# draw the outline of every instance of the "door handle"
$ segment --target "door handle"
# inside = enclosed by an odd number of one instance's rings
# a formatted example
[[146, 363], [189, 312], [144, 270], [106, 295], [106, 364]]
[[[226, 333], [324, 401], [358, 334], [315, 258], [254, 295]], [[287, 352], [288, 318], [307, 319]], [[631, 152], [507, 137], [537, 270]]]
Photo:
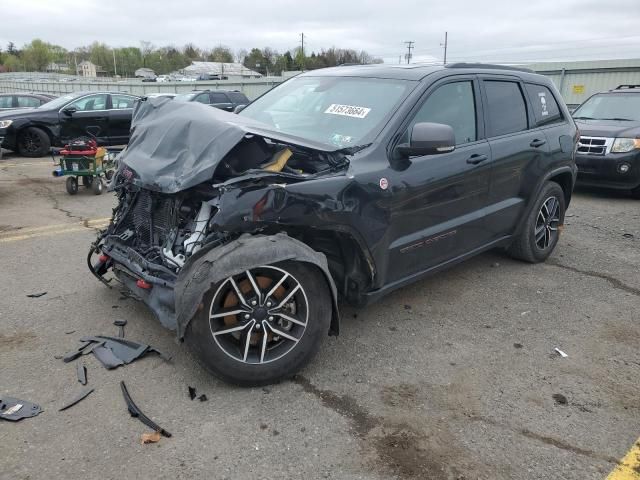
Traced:
[[536, 148], [537, 148], [545, 144], [547, 142], [544, 140], [534, 139], [530, 144], [531, 147]]
[[473, 154], [467, 159], [467, 163], [469, 164], [476, 165], [488, 159], [488, 156], [483, 154]]

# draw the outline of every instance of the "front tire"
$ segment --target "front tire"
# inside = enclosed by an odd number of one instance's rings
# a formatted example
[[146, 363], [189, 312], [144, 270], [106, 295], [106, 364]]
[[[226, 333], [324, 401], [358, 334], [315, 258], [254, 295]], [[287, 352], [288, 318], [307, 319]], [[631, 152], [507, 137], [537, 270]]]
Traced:
[[78, 190], [78, 183], [76, 177], [68, 177], [66, 180], [66, 189], [68, 193], [68, 194], [73, 195], [77, 194]]
[[18, 151], [20, 155], [33, 158], [42, 157], [49, 153], [51, 145], [50, 140], [46, 132], [38, 128], [32, 127], [28, 127], [21, 132], [18, 138]]
[[549, 182], [544, 185], [525, 222], [523, 229], [510, 246], [507, 252], [514, 258], [533, 263], [543, 262], [551, 255], [559, 239], [561, 226], [564, 224], [565, 206], [564, 190], [555, 182]]
[[94, 177], [91, 183], [91, 188], [94, 194], [97, 195], [101, 195], [103, 192], [103, 188], [104, 186], [101, 178], [97, 176], [95, 177]]
[[286, 261], [277, 264], [258, 266], [213, 285], [203, 298], [204, 307], [192, 319], [185, 332], [185, 341], [206, 370], [227, 382], [241, 386], [256, 386], [270, 384], [293, 375], [298, 371], [314, 356], [323, 340], [328, 334], [332, 311], [331, 293], [323, 274], [315, 267], [304, 262]]

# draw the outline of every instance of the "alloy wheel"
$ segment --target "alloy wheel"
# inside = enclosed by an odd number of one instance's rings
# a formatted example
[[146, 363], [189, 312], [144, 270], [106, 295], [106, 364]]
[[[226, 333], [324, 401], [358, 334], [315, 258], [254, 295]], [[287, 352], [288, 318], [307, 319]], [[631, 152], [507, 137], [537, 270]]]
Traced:
[[20, 140], [20, 143], [23, 150], [29, 153], [34, 153], [38, 151], [41, 147], [41, 141], [39, 136], [31, 131], [26, 131], [28, 132], [23, 133]]
[[216, 343], [224, 353], [237, 361], [247, 364], [263, 364], [275, 361], [290, 352], [301, 340], [307, 327], [309, 308], [307, 296], [302, 286], [294, 276], [282, 269], [271, 266], [260, 266], [228, 278], [221, 283], [213, 296], [209, 311], [209, 324], [211, 333]]
[[555, 197], [548, 197], [543, 203], [537, 216], [534, 232], [535, 242], [537, 247], [542, 250], [546, 250], [549, 246], [553, 244], [558, 235], [558, 229], [560, 222], [560, 201]]

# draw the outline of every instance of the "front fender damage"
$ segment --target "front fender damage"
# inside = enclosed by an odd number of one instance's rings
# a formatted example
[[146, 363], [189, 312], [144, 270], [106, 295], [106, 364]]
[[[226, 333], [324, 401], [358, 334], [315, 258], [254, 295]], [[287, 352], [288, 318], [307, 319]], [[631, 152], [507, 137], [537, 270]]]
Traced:
[[212, 286], [230, 276], [236, 275], [257, 265], [271, 264], [289, 260], [301, 261], [314, 265], [323, 272], [332, 295], [332, 316], [329, 335], [337, 335], [339, 331], [339, 314], [337, 302], [337, 289], [330, 273], [325, 255], [311, 249], [305, 244], [282, 233], [272, 235], [253, 235], [245, 234], [225, 245], [208, 250], [202, 249], [192, 256], [179, 273], [175, 286], [175, 298], [177, 317], [176, 321], [178, 338], [182, 339], [190, 321], [199, 309], [204, 308], [203, 297]]

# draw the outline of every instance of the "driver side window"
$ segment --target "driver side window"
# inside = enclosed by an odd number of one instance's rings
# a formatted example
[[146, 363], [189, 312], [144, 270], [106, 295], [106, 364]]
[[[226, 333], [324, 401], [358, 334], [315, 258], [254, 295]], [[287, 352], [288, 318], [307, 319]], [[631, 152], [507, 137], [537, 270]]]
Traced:
[[476, 141], [477, 136], [475, 100], [472, 81], [461, 81], [444, 84], [431, 93], [413, 119], [407, 131], [404, 135], [405, 142], [409, 142], [409, 134], [416, 123], [429, 122], [445, 124], [451, 126], [455, 132], [456, 146]]
[[107, 103], [107, 94], [98, 94], [96, 95], [91, 95], [80, 99], [67, 106], [71, 107], [75, 107], [77, 111], [86, 111], [105, 110]]

